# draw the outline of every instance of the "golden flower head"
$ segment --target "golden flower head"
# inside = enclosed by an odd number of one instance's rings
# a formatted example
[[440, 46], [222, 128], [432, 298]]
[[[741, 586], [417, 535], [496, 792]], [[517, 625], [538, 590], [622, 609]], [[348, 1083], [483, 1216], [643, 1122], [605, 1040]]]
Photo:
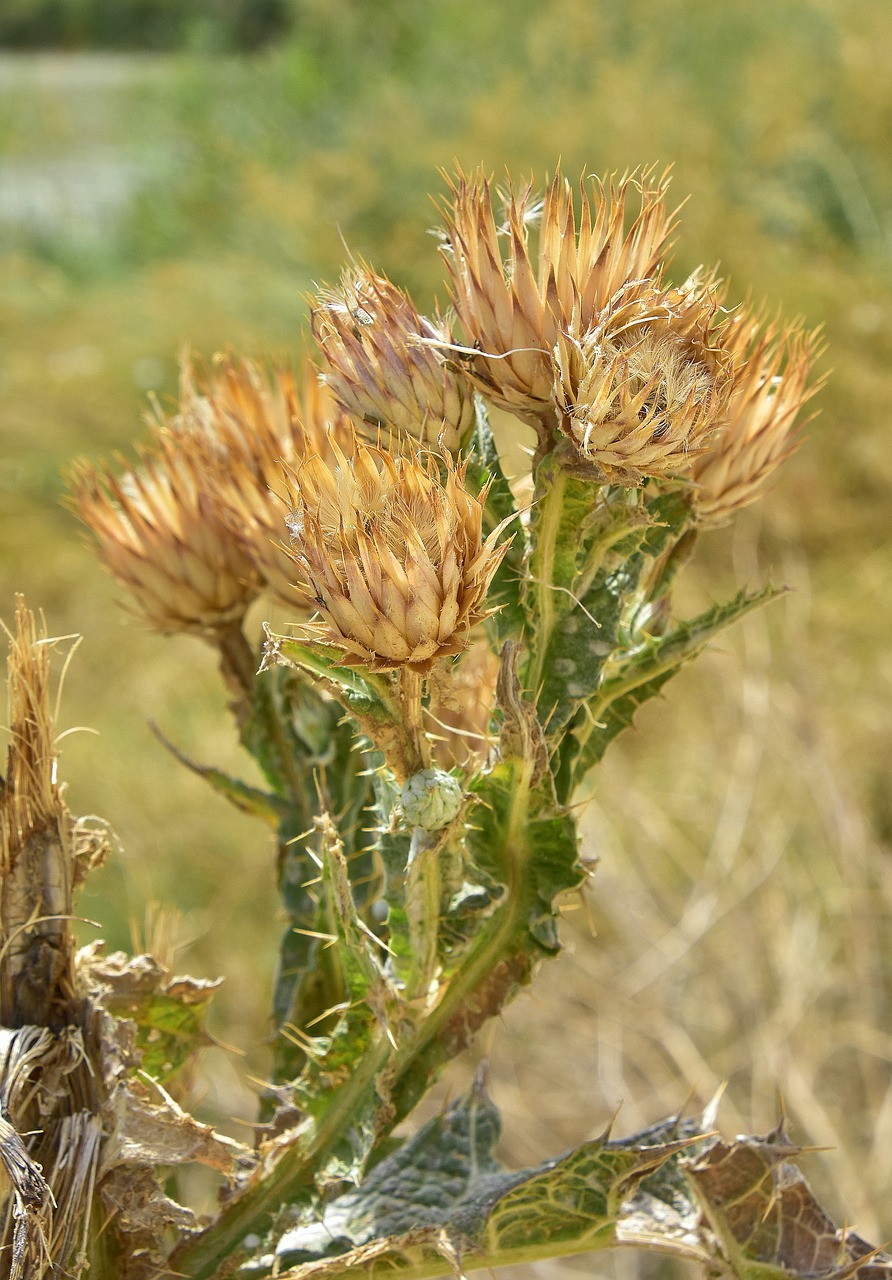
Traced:
[[[655, 179], [650, 171], [603, 183], [596, 178], [582, 179], [578, 222], [574, 211], [572, 185], [557, 172], [542, 201], [534, 201], [530, 185], [517, 192], [510, 184], [503, 194], [504, 219], [498, 224], [492, 206], [492, 183], [479, 171], [471, 180], [461, 174], [451, 188], [452, 203], [443, 210], [445, 232], [443, 248], [452, 279], [454, 305], [469, 344], [481, 353], [471, 357], [465, 369], [479, 388], [495, 404], [549, 432], [554, 424], [552, 353], [562, 332], [583, 333], [591, 329], [603, 308], [626, 282], [656, 275], [673, 226], [673, 214], [666, 209], [667, 176]], [[629, 228], [626, 224], [627, 203], [637, 193], [639, 209]], [[538, 225], [538, 234], [531, 243], [531, 228]]]
[[728, 349], [735, 361], [734, 387], [724, 429], [692, 466], [695, 487], [692, 505], [701, 525], [715, 527], [728, 521], [737, 511], [759, 499], [777, 468], [799, 446], [794, 434], [798, 413], [822, 383], [807, 387], [809, 370], [824, 348], [819, 332], [806, 333], [798, 323], [781, 330], [776, 323], [764, 326], [761, 318], [742, 314], [734, 320]]
[[221, 517], [212, 495], [214, 481], [213, 466], [205, 453], [189, 447], [188, 440], [171, 433], [158, 433], [153, 446], [140, 451], [140, 467], [118, 476], [106, 468], [83, 464], [75, 468], [70, 479], [74, 509], [98, 540], [100, 558], [109, 572], [131, 592], [139, 611], [152, 626], [163, 632], [211, 633], [238, 622], [261, 586], [256, 571], [237, 536]]
[[555, 348], [555, 399], [562, 413], [561, 426], [582, 462], [593, 464], [607, 480], [636, 485], [645, 476], [661, 476], [690, 469], [693, 459], [722, 422], [730, 392], [730, 356], [724, 347], [717, 282], [693, 279], [680, 288], [662, 289], [657, 281], [635, 281], [620, 290], [602, 311], [595, 326], [578, 339], [562, 333]]
[[211, 497], [220, 519], [233, 531], [269, 589], [291, 607], [303, 599], [295, 589], [293, 564], [280, 545], [285, 534], [284, 465], [297, 463], [310, 453], [333, 460], [332, 447], [336, 442], [343, 451], [352, 448], [353, 428], [341, 412], [327, 388], [319, 382], [317, 367], [306, 361], [299, 380], [290, 368], [275, 368], [268, 372], [252, 361], [218, 358], [210, 372], [197, 373], [188, 365], [184, 375], [178, 416], [168, 425], [181, 437], [187, 436], [192, 448], [203, 452], [214, 475]]
[[381, 671], [405, 667], [426, 674], [438, 658], [459, 652], [467, 646], [469, 629], [489, 614], [484, 597], [508, 544], [497, 545], [503, 524], [483, 539], [482, 522], [485, 493], [475, 496], [465, 485], [466, 464], [422, 453], [411, 445], [401, 456], [358, 442], [350, 458], [335, 447], [336, 466], [311, 456], [292, 471], [291, 555], [321, 619], [321, 638], [344, 651], [345, 661]]
[[450, 345], [453, 339], [443, 319], [431, 320], [420, 315], [407, 295], [386, 279], [365, 268], [350, 268], [336, 290], [323, 290], [313, 302], [311, 310], [313, 332], [327, 362], [322, 377], [343, 411], [372, 428], [374, 440], [380, 429], [389, 429], [429, 445], [457, 453], [468, 436], [474, 420], [473, 389], [430, 342]]

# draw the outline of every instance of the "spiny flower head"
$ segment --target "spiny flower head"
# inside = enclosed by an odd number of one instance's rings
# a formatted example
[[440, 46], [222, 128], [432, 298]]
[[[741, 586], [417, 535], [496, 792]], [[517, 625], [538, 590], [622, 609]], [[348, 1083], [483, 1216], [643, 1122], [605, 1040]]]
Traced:
[[292, 471], [291, 555], [310, 599], [322, 618], [320, 637], [344, 651], [345, 661], [379, 670], [406, 668], [425, 674], [439, 658], [464, 650], [470, 629], [487, 615], [485, 596], [508, 543], [498, 544], [504, 524], [483, 538], [482, 523], [485, 493], [475, 496], [465, 485], [466, 465], [422, 452], [413, 446], [396, 456], [381, 448], [358, 442], [350, 457], [335, 449], [337, 463], [333, 467], [320, 457], [309, 457]]
[[726, 522], [739, 510], [760, 498], [775, 471], [799, 446], [794, 434], [798, 413], [822, 383], [806, 386], [810, 369], [824, 348], [819, 332], [806, 333], [798, 323], [781, 330], [777, 324], [763, 325], [762, 318], [742, 315], [734, 321], [728, 348], [735, 361], [734, 391], [728, 409], [726, 426], [704, 453], [695, 460], [692, 471], [696, 485], [691, 502], [700, 524], [714, 527]]
[[473, 392], [469, 383], [451, 367], [437, 349], [418, 340], [423, 339], [448, 346], [453, 339], [443, 319], [431, 320], [420, 315], [407, 295], [389, 281], [365, 268], [350, 268], [337, 289], [321, 291], [311, 307], [313, 332], [327, 363], [321, 376], [343, 411], [372, 428], [372, 440], [387, 430], [457, 454], [467, 437], [474, 418]]
[[140, 467], [118, 476], [105, 467], [82, 464], [72, 472], [71, 485], [74, 509], [98, 540], [100, 557], [108, 571], [129, 590], [144, 618], [158, 631], [209, 634], [238, 622], [261, 587], [257, 572], [239, 539], [220, 515], [212, 494], [214, 479], [205, 455], [171, 433], [159, 433], [152, 446], [140, 450]]
[[[655, 179], [650, 171], [603, 184], [595, 178], [581, 180], [578, 223], [570, 183], [557, 172], [541, 203], [534, 200], [530, 185], [517, 192], [510, 184], [503, 194], [504, 220], [498, 224], [493, 210], [491, 181], [480, 170], [471, 180], [461, 174], [451, 187], [451, 202], [443, 211], [445, 226], [444, 252], [451, 276], [455, 308], [469, 344], [481, 353], [472, 357], [465, 369], [482, 392], [495, 403], [549, 433], [554, 425], [552, 353], [562, 333], [583, 334], [592, 328], [602, 310], [626, 282], [656, 275], [673, 226], [673, 214], [666, 209], [667, 176]], [[626, 228], [627, 203], [636, 194], [640, 208], [630, 227]], [[533, 243], [530, 229], [537, 224], [539, 233]]]
[[332, 447], [336, 442], [343, 451], [352, 447], [353, 430], [326, 387], [320, 383], [315, 365], [306, 360], [299, 380], [290, 368], [274, 368], [269, 372], [252, 361], [220, 358], [209, 372], [198, 373], [187, 365], [182, 383], [179, 414], [167, 424], [191, 448], [202, 453], [214, 477], [210, 490], [218, 515], [236, 535], [268, 587], [291, 607], [300, 599], [293, 586], [293, 565], [280, 546], [285, 532], [283, 503], [275, 496], [284, 493], [284, 465], [293, 464], [311, 453], [333, 460]]
[[581, 461], [595, 465], [607, 480], [637, 485], [644, 476], [659, 476], [690, 469], [693, 458], [722, 423], [731, 387], [731, 357], [724, 347], [718, 287], [712, 279], [704, 284], [695, 278], [680, 288], [662, 289], [657, 281], [632, 281], [607, 304], [594, 327], [577, 339], [562, 333], [555, 348], [555, 400], [562, 412], [561, 429], [572, 443]]

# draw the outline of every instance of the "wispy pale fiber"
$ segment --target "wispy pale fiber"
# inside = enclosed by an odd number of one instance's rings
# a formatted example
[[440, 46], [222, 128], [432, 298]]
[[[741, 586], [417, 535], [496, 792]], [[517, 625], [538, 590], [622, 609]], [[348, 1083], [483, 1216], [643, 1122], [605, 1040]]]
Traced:
[[691, 281], [678, 289], [663, 289], [656, 281], [637, 281], [620, 290], [605, 308], [594, 327], [579, 338], [561, 334], [555, 352], [555, 399], [561, 410], [561, 427], [583, 460], [595, 464], [609, 480], [636, 485], [645, 476], [660, 476], [688, 469], [709, 438], [722, 425], [731, 389], [731, 358], [724, 348], [720, 296], [714, 282]]

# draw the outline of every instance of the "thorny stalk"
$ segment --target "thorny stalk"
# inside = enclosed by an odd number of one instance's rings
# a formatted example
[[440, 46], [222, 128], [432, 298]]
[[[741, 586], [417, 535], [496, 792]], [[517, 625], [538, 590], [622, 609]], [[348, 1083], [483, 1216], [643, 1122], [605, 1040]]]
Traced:
[[[673, 587], [699, 536], [756, 500], [791, 448], [819, 338], [733, 306], [715, 272], [669, 283], [667, 179], [650, 171], [572, 186], [556, 173], [540, 205], [529, 186], [505, 188], [501, 210], [487, 175], [456, 176], [444, 207], [443, 243], [457, 325], [423, 316], [402, 290], [358, 260], [311, 304], [316, 353], [301, 376], [227, 356], [202, 372], [188, 360], [176, 413], [157, 412], [137, 465], [124, 476], [83, 462], [72, 473], [73, 506], [97, 539], [101, 559], [157, 631], [194, 634], [214, 644], [241, 741], [265, 779], [260, 787], [189, 762], [219, 793], [272, 828], [285, 925], [274, 995], [275, 1030], [264, 1125], [250, 1150], [227, 1141], [179, 1110], [165, 1088], [199, 1047], [208, 985], [172, 978], [153, 959], [72, 952], [71, 892], [98, 858], [61, 806], [47, 718], [25, 712], [14, 715], [0, 884], [0, 1009], [19, 1050], [0, 1086], [13, 1125], [0, 1154], [13, 1173], [7, 1233], [21, 1280], [25, 1263], [130, 1280], [177, 1276], [345, 1280], [399, 1270], [409, 1279], [626, 1244], [676, 1254], [744, 1280], [764, 1271], [822, 1279], [888, 1270], [891, 1262], [830, 1222], [791, 1163], [797, 1153], [784, 1132], [723, 1144], [709, 1110], [698, 1123], [676, 1117], [630, 1140], [604, 1136], [532, 1170], [507, 1172], [493, 1155], [499, 1116], [479, 1085], [408, 1139], [393, 1135], [443, 1070], [559, 949], [560, 896], [581, 886], [577, 803], [580, 786], [641, 705], [727, 626], [779, 593], [746, 592], [691, 619], [674, 616]], [[200, 1159], [228, 1177], [217, 1215], [204, 1224], [163, 1190], [157, 1170]], [[74, 1189], [50, 1176], [57, 1213], [33, 1176], [64, 1125], [81, 1125], [84, 1176]], [[512, 427], [493, 437], [487, 403], [535, 428], [529, 474], [508, 482], [501, 461]], [[271, 595], [291, 613], [291, 629], [255, 647], [248, 609]], [[67, 1044], [52, 1113], [43, 1114], [51, 1035]], [[22, 619], [10, 677], [15, 691], [37, 642]]]

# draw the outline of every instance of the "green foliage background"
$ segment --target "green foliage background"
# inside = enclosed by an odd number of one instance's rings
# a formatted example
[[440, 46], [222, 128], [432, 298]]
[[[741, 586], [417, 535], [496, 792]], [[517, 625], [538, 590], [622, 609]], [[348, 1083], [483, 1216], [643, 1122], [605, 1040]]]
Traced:
[[[238, 756], [209, 654], [197, 642], [156, 638], [126, 616], [61, 501], [60, 469], [77, 454], [108, 455], [137, 435], [146, 392], [174, 394], [178, 348], [294, 354], [305, 340], [305, 291], [337, 275], [346, 244], [413, 291], [422, 308], [444, 294], [428, 193], [442, 188], [437, 167], [484, 165], [542, 179], [560, 157], [567, 174], [673, 163], [676, 196], [690, 195], [675, 255], [677, 274], [719, 258], [739, 300], [748, 292], [826, 327], [833, 373], [806, 443], [763, 506], [704, 543], [689, 586], [691, 610], [770, 577], [795, 589], [684, 676], [608, 756], [589, 815], [590, 852], [601, 856], [589, 911], [568, 915], [568, 951], [485, 1044], [515, 1161], [528, 1163], [599, 1130], [621, 1099], [620, 1130], [633, 1129], [730, 1079], [723, 1121], [729, 1131], [771, 1126], [781, 1091], [798, 1139], [835, 1148], [823, 1163], [837, 1190], [818, 1189], [869, 1238], [888, 1239], [892, 1198], [892, 652], [890, 648], [892, 321], [892, 33], [885, 0], [662, 0], [430, 0], [301, 0], [289, 35], [257, 54], [0, 54], [0, 614], [9, 619], [15, 588], [45, 610], [52, 633], [85, 635], [64, 695], [63, 725], [92, 725], [101, 735], [66, 738], [62, 760], [73, 809], [108, 817], [123, 845], [80, 906], [114, 946], [146, 931], [148, 902], [174, 903], [181, 910], [179, 968], [228, 975], [214, 1029], [262, 1075], [266, 1003], [279, 924], [266, 837], [167, 757], [146, 726], [149, 719], [200, 760], [232, 766]], [[200, 1084], [209, 1116], [252, 1115], [234, 1055], [211, 1050]], [[150, 911], [149, 933], [170, 933]]]

